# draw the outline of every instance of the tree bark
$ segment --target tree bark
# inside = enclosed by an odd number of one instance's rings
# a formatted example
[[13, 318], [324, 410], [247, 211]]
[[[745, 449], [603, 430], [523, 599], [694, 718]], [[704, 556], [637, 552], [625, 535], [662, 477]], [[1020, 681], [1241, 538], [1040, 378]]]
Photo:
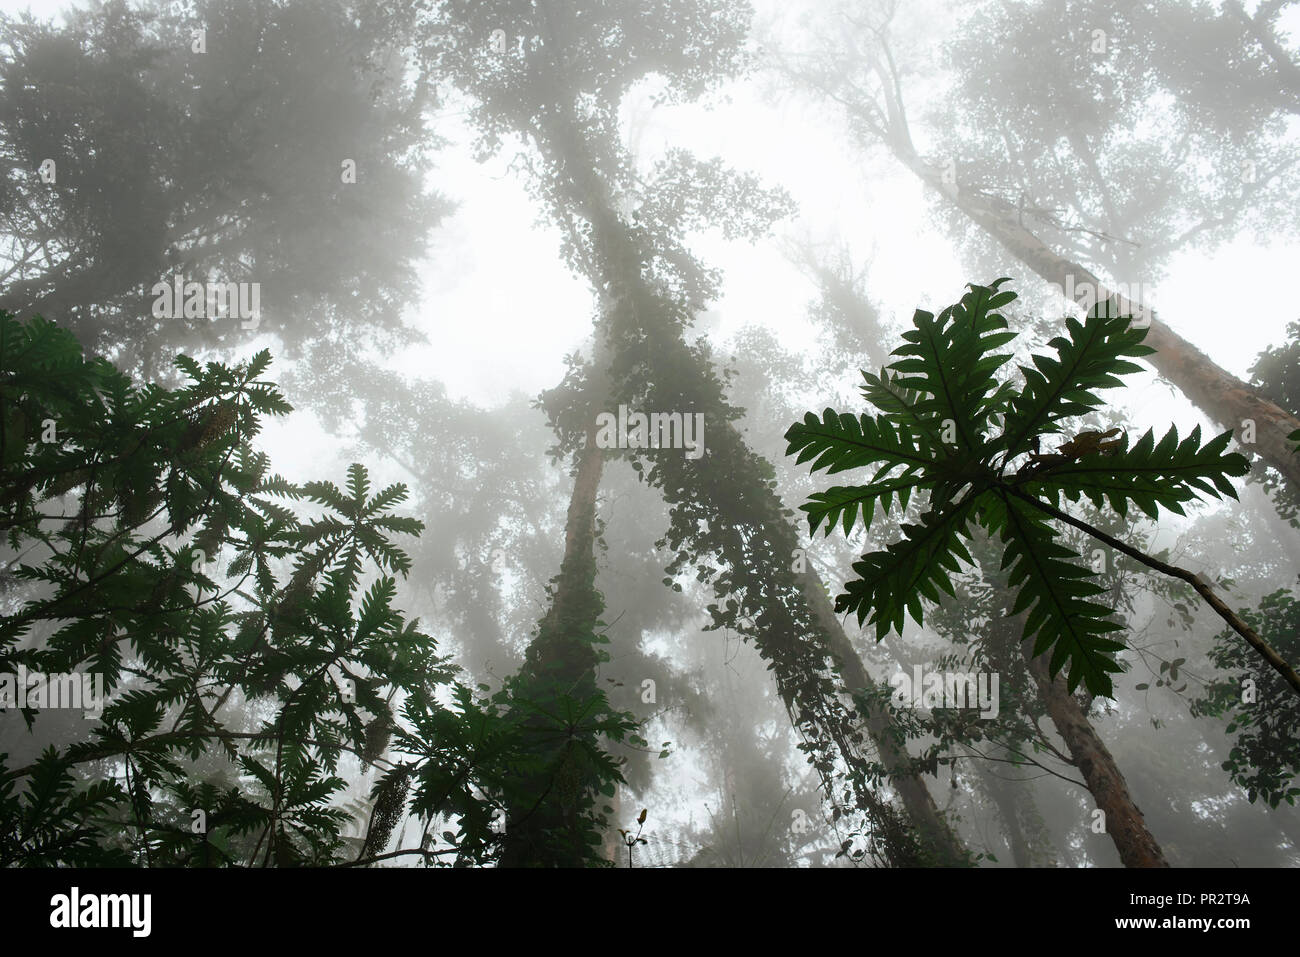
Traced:
[[[1162, 322], [1152, 309], [1141, 313], [1150, 323], [1145, 343], [1157, 351], [1144, 359], [1218, 425], [1232, 429], [1239, 439], [1247, 421], [1255, 422], [1255, 443], [1241, 448], [1281, 474], [1296, 488], [1300, 490], [1300, 459], [1287, 437], [1300, 428], [1300, 417], [1280, 408], [1247, 383], [1218, 366], [1206, 354]], [[941, 172], [928, 166], [908, 145], [895, 145], [892, 151], [913, 173], [948, 199], [1037, 275], [1062, 289], [1083, 289], [1075, 297], [1082, 302], [1088, 290], [1095, 291], [1097, 302], [1109, 302], [1115, 316], [1138, 316], [1139, 307], [1109, 290], [1091, 270], [1060, 256], [1020, 223], [1011, 205], [943, 182]], [[1232, 304], [1224, 302], [1220, 308], [1226, 311]]]
[[1116, 763], [1077, 701], [1068, 691], [1064, 677], [1059, 674], [1055, 680], [1049, 678], [1048, 663], [1042, 656], [1032, 656], [1032, 642], [1024, 642], [1022, 646], [1027, 662], [1047, 711], [1071, 755], [1097, 805], [1105, 814], [1105, 826], [1125, 867], [1168, 867], [1161, 848], [1147, 828], [1142, 814], [1130, 795], [1126, 782]]
[[[897, 775], [891, 780], [923, 844], [935, 862], [943, 866], [958, 866], [967, 862], [968, 854], [934, 800], [922, 776], [910, 766], [910, 757], [899, 741], [899, 733], [887, 708], [872, 707], [865, 716], [866, 730], [876, 746], [885, 767]], [[838, 619], [820, 581], [806, 571], [801, 577], [802, 592], [819, 624], [829, 637], [831, 649], [839, 664], [845, 687], [851, 694], [860, 691], [874, 692], [878, 687], [868, 673]]]
[[[603, 452], [596, 446], [594, 428], [588, 432], [586, 445], [579, 454], [565, 528], [565, 549], [551, 604], [528, 648], [517, 679], [516, 692], [543, 706], [564, 696], [585, 700], [595, 694], [598, 657], [590, 639], [604, 605], [594, 585], [596, 566], [594, 550], [597, 495], [603, 470]], [[595, 787], [568, 759], [569, 741], [554, 741], [554, 735], [547, 735], [538, 745], [546, 750], [550, 772], [527, 779], [517, 791], [521, 796], [507, 806], [504, 850], [499, 864], [503, 867], [580, 867], [590, 863], [590, 850], [583, 839], [582, 798]]]
[[569, 623], [578, 622], [594, 628], [599, 611], [593, 601], [589, 581], [595, 574], [594, 546], [597, 496], [603, 470], [603, 454], [595, 443], [594, 428], [588, 432], [586, 447], [578, 455], [573, 490], [567, 512], [565, 531], [565, 547], [558, 583], [550, 607], [539, 628], [539, 634], [526, 650], [524, 672], [533, 676], [547, 672], [576, 687], [590, 677], [594, 680], [595, 653], [591, 646], [573, 641]]

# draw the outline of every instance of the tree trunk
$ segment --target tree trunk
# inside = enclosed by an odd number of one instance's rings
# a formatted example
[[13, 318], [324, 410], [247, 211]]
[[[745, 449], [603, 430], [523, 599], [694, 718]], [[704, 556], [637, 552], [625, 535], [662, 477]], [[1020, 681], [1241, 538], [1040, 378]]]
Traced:
[[[616, 867], [627, 867], [627, 847], [622, 841], [617, 826], [611, 826], [605, 832], [602, 843], [602, 855]], [[620, 824], [623, 806], [623, 787], [617, 787], [613, 798], [609, 799], [609, 805], [614, 809], [611, 818], [614, 825]]]
[[[1241, 448], [1282, 474], [1295, 488], [1300, 489], [1300, 459], [1287, 437], [1300, 428], [1300, 418], [1276, 405], [1247, 383], [1218, 366], [1206, 354], [1164, 324], [1151, 309], [1146, 311], [1150, 324], [1145, 342], [1157, 351], [1144, 359], [1178, 388], [1215, 423], [1233, 430], [1240, 440], [1246, 422], [1255, 423], [1255, 443]], [[1095, 291], [1097, 302], [1109, 302], [1115, 316], [1139, 315], [1138, 306], [1109, 291], [1092, 271], [1058, 255], [1019, 221], [1011, 205], [943, 182], [941, 172], [928, 166], [908, 145], [893, 145], [894, 154], [922, 180], [945, 196], [1012, 254], [1042, 278], [1064, 290], [1075, 289], [1080, 302], [1090, 289]], [[1217, 306], [1226, 312], [1232, 304], [1223, 301]]]
[[[642, 251], [614, 209], [608, 184], [601, 177], [580, 131], [563, 109], [542, 129], [532, 131], [539, 149], [559, 170], [560, 194], [589, 227], [582, 263], [593, 286], [610, 303], [622, 303], [623, 309], [605, 309], [605, 317], [622, 319], [623, 330], [647, 331], [648, 316], [640, 314], [639, 307], [655, 300], [659, 295], [642, 274]], [[867, 731], [880, 751], [882, 764], [899, 776], [893, 780], [931, 862], [947, 865], [967, 862], [968, 857], [940, 813], [920, 776], [912, 769], [888, 711], [867, 714]], [[850, 692], [874, 687], [827, 600], [819, 581], [805, 574], [801, 585], [810, 611], [829, 638]], [[764, 520], [786, 522], [778, 517], [784, 509], [772, 492], [764, 503]], [[747, 449], [741, 437], [728, 422], [729, 439]], [[615, 334], [612, 328], [597, 328], [598, 343]], [[674, 347], [683, 346], [680, 331], [668, 333]], [[770, 601], [779, 606], [782, 596], [773, 594]], [[657, 371], [652, 367], [645, 372], [652, 379]], [[847, 749], [844, 758], [853, 760]]]
[[1068, 691], [1064, 676], [1060, 675], [1054, 680], [1049, 678], [1048, 663], [1042, 656], [1033, 657], [1031, 641], [1022, 645], [1030, 669], [1048, 713], [1067, 747], [1097, 805], [1105, 814], [1106, 833], [1110, 835], [1125, 867], [1168, 867], [1161, 848], [1147, 829], [1142, 814], [1129, 793], [1125, 779], [1077, 701]]
[[1012, 784], [990, 772], [981, 765], [976, 765], [979, 780], [993, 802], [999, 817], [1003, 824], [1003, 832], [1007, 840], [1014, 865], [1019, 868], [1028, 868], [1034, 865], [1029, 842], [1025, 834], [1020, 818], [1017, 795]]
[[[603, 452], [596, 446], [594, 428], [588, 432], [586, 445], [578, 456], [574, 484], [566, 520], [564, 554], [550, 606], [526, 652], [525, 661], [516, 680], [516, 696], [522, 696], [549, 713], [556, 710], [546, 706], [564, 697], [586, 700], [596, 693], [597, 654], [591, 639], [604, 604], [594, 584], [596, 569], [594, 546], [597, 496], [603, 469]], [[555, 736], [551, 725], [537, 747], [545, 752], [549, 771], [526, 779], [518, 789], [519, 796], [507, 807], [505, 844], [500, 867], [540, 866], [580, 867], [590, 863], [591, 851], [583, 838], [582, 804], [595, 782], [588, 780], [568, 753], [573, 741]]]
[[994, 803], [999, 817], [1003, 821], [1004, 830], [1015, 866], [1023, 868], [1040, 866], [1059, 867], [1057, 855], [1039, 813], [1028, 781], [1009, 780], [983, 764], [976, 763], [977, 773], [986, 791]]
[[[897, 776], [891, 779], [910, 818], [933, 861], [943, 866], [958, 866], [967, 862], [968, 855], [934, 800], [922, 776], [910, 767], [910, 757], [899, 740], [900, 735], [887, 708], [872, 707], [865, 716], [867, 730], [880, 755], [882, 764]], [[839, 664], [845, 687], [851, 694], [860, 691], [875, 692], [877, 688], [847, 636], [819, 580], [806, 571], [801, 577], [803, 592], [818, 622], [829, 637], [831, 648]]]
[[565, 549], [558, 582], [550, 607], [539, 628], [538, 634], [526, 651], [524, 673], [531, 675], [550, 673], [575, 688], [590, 678], [594, 681], [595, 651], [587, 644], [575, 641], [570, 626], [575, 623], [594, 627], [600, 612], [590, 579], [594, 578], [595, 566], [594, 546], [597, 496], [603, 470], [603, 453], [595, 446], [594, 429], [588, 432], [586, 447], [578, 455], [574, 486], [567, 512], [565, 532]]

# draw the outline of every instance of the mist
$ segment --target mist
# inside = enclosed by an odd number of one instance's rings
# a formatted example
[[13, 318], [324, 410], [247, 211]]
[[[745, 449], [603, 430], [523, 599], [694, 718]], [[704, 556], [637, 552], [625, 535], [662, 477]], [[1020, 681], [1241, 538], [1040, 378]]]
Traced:
[[[1300, 517], [1300, 323], [1294, 296], [1300, 144], [1300, 6], [1289, 2], [612, 0], [353, 3], [342, 0], [0, 3], [0, 262], [3, 557], [0, 658], [0, 863], [22, 867], [1283, 868], [1300, 866]], [[99, 676], [102, 701], [34, 699], [19, 674]]]

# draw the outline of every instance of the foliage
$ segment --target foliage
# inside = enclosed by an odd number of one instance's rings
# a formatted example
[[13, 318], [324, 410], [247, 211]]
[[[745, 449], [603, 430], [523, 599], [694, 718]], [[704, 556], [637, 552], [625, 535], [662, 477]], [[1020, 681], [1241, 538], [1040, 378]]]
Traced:
[[[964, 5], [942, 60], [952, 84], [928, 111], [931, 129], [943, 129], [946, 155], [961, 157], [956, 186], [1005, 202], [1019, 221], [1061, 254], [1120, 279], [1155, 280], [1176, 252], [1189, 248], [1213, 248], [1245, 227], [1268, 236], [1294, 235], [1296, 139], [1285, 118], [1296, 109], [1294, 74], [1288, 63], [1276, 64], [1241, 22], [1213, 3], [1166, 0], [1135, 5], [1124, 0], [1049, 0], [1011, 5], [988, 1]], [[1004, 252], [954, 212], [944, 211], [952, 229], [967, 233], [981, 250], [981, 262], [995, 262]], [[982, 54], [992, 48], [1016, 51], [1014, 56], [989, 57]], [[1285, 32], [1261, 21], [1257, 24], [1286, 43]], [[1082, 40], [1074, 25], [1089, 23]]]
[[1231, 432], [1202, 443], [1198, 426], [1182, 441], [1172, 427], [1158, 443], [1150, 430], [1134, 444], [1111, 433], [1081, 432], [1053, 453], [1039, 454], [1042, 437], [1064, 433], [1067, 421], [1101, 406], [1098, 390], [1120, 386], [1118, 376], [1139, 369], [1125, 358], [1148, 354], [1143, 331], [1096, 308], [1083, 322], [1067, 318], [1066, 334], [1050, 341], [1056, 355], [1034, 354], [1018, 388], [994, 375], [1012, 356], [996, 350], [1016, 337], [997, 310], [1017, 298], [997, 281], [987, 287], [972, 285], [959, 303], [935, 315], [918, 309], [894, 361], [877, 376], [864, 372], [864, 396], [881, 414], [855, 416], [826, 409], [820, 419], [811, 412], [787, 431], [788, 454], [832, 474], [855, 468], [875, 467], [869, 484], [816, 492], [803, 507], [813, 533], [825, 522], [827, 535], [837, 523], [848, 533], [861, 513], [863, 525], [919, 493], [928, 494], [928, 508], [917, 524], [903, 524], [901, 539], [853, 564], [857, 576], [836, 599], [836, 609], [875, 623], [878, 640], [891, 630], [901, 633], [906, 615], [923, 622], [923, 599], [938, 603], [940, 590], [953, 596], [952, 575], [973, 562], [966, 545], [976, 524], [1001, 538], [1009, 585], [1018, 592], [1012, 615], [1027, 611], [1023, 638], [1035, 637], [1034, 654], [1050, 652], [1053, 676], [1067, 666], [1071, 691], [1083, 682], [1092, 694], [1110, 696], [1121, 642], [1107, 636], [1121, 629], [1109, 607], [1090, 600], [1103, 591], [1051, 524], [1061, 499], [1108, 505], [1123, 518], [1132, 504], [1154, 518], [1162, 509], [1183, 515], [1182, 505], [1202, 494], [1236, 496], [1227, 478], [1247, 472], [1245, 458], [1225, 451]]
[[[391, 537], [418, 534], [423, 524], [393, 511], [408, 494], [401, 484], [373, 490], [366, 468], [354, 463], [343, 488], [322, 480], [296, 485], [270, 472], [269, 457], [251, 447], [262, 417], [291, 411], [274, 385], [261, 377], [271, 362], [266, 351], [235, 367], [176, 359], [189, 383], [176, 390], [136, 385], [102, 359], [85, 360], [71, 334], [38, 317], [24, 324], [0, 312], [0, 515], [21, 600], [7, 596], [10, 612], [0, 627], [0, 672], [102, 674], [108, 701], [90, 728], [61, 711], [22, 710], [28, 724], [59, 722], [68, 740], [21, 767], [0, 755], [0, 863], [31, 865], [325, 865], [366, 862], [382, 855], [408, 809], [425, 823], [419, 846], [394, 852], [436, 862], [484, 863], [501, 853], [494, 813], [519, 799], [519, 770], [552, 777], [558, 768], [537, 758], [539, 741], [620, 740], [635, 728], [597, 699], [569, 702], [569, 713], [544, 715], [504, 690], [489, 698], [464, 686], [432, 640], [394, 606], [398, 579], [410, 572], [410, 559]], [[355, 848], [342, 835], [351, 818], [342, 801], [344, 755], [381, 769], [363, 842]], [[601, 787], [622, 779], [613, 761], [592, 760]], [[315, 517], [300, 516], [296, 502], [312, 505]]]
[[[1300, 409], [1300, 321], [1288, 324], [1288, 340], [1280, 346], [1270, 346], [1259, 354], [1251, 370], [1252, 379], [1270, 399], [1286, 411], [1294, 412]], [[1293, 488], [1273, 470], [1253, 478], [1272, 491], [1278, 514], [1296, 527], [1300, 527], [1300, 489]], [[1296, 452], [1300, 455], [1300, 429], [1288, 436], [1289, 441], [1296, 443]]]
[[[415, 290], [415, 268], [428, 231], [451, 207], [443, 197], [424, 189], [430, 153], [441, 142], [426, 127], [423, 84], [402, 82], [399, 48], [407, 43], [415, 11], [408, 5], [355, 4], [344, 0], [188, 0], [184, 3], [111, 1], [73, 11], [58, 25], [23, 16], [0, 16], [0, 155], [8, 172], [0, 200], [1, 307], [20, 316], [55, 316], [87, 346], [130, 371], [163, 374], [171, 350], [238, 345], [252, 334], [240, 320], [154, 315], [154, 283], [185, 280], [259, 283], [263, 330], [273, 330], [289, 354], [304, 350], [327, 361], [331, 388], [342, 356], [353, 357], [365, 347], [394, 349], [413, 340], [394, 306]], [[365, 321], [367, 336], [328, 332], [323, 315], [345, 326]], [[192, 31], [202, 28], [207, 39], [203, 54], [194, 54]], [[356, 182], [343, 182], [343, 159], [356, 162]], [[56, 162], [52, 183], [37, 174], [46, 159]]]
[[[1293, 806], [1300, 794], [1295, 782], [1300, 772], [1300, 715], [1294, 706], [1292, 691], [1274, 669], [1268, 668], [1227, 630], [1217, 636], [1209, 657], [1225, 673], [1215, 678], [1192, 703], [1192, 714], [1230, 718], [1226, 731], [1233, 736], [1233, 745], [1222, 767], [1245, 790], [1251, 803], [1261, 797], [1274, 809], [1283, 801]], [[1289, 661], [1300, 655], [1300, 599], [1281, 588], [1263, 598], [1257, 611], [1247, 611], [1243, 616]]]
[[[670, 528], [658, 544], [673, 549], [665, 584], [681, 590], [675, 579], [694, 563], [697, 580], [714, 588], [709, 627], [751, 638], [774, 673], [777, 690], [804, 742], [799, 746], [824, 780], [850, 772], [861, 809], [878, 805], [866, 779], [885, 771], [862, 760], [860, 718], [838, 698], [836, 664], [791, 564], [800, 543], [777, 496], [771, 465], [753, 453], [730, 423], [742, 414], [725, 399], [724, 381], [703, 344], [686, 342], [682, 333], [718, 290], [721, 275], [704, 267], [686, 248], [687, 231], [708, 223], [729, 238], [758, 236], [792, 208], [789, 198], [722, 167], [672, 150], [642, 178], [622, 144], [618, 105], [626, 92], [653, 75], [658, 99], [689, 99], [710, 91], [743, 68], [750, 9], [732, 0], [696, 2], [533, 4], [504, 0], [495, 4], [441, 3], [431, 18], [421, 55], [436, 58], [439, 72], [472, 98], [471, 115], [483, 154], [498, 150], [507, 137], [519, 136], [536, 146], [540, 162], [528, 164], [530, 187], [560, 226], [566, 262], [606, 295], [596, 329], [596, 363], [572, 362], [571, 373], [541, 401], [560, 437], [556, 456], [581, 450], [594, 412], [619, 405], [703, 415], [710, 426], [707, 466], [665, 450], [626, 450], [634, 470], [661, 493], [670, 507]], [[501, 23], [513, 24], [505, 55], [478, 41]], [[587, 624], [574, 620], [571, 628], [585, 636]], [[570, 579], [575, 591], [589, 584]]]

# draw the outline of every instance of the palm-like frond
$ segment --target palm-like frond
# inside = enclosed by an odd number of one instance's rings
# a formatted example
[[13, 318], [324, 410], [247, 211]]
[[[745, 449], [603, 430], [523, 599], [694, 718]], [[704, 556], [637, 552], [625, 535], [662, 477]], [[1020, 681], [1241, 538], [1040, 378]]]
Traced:
[[[904, 524], [901, 539], [858, 560], [835, 609], [876, 625], [877, 638], [902, 629], [907, 615], [922, 623], [923, 601], [939, 602], [941, 590], [953, 594], [950, 575], [972, 561], [963, 541], [972, 517], [1002, 539], [1015, 598], [1013, 614], [1025, 613], [1024, 639], [1033, 638], [1035, 655], [1050, 652], [1050, 674], [1066, 669], [1071, 689], [1083, 682], [1092, 693], [1109, 696], [1123, 643], [1108, 636], [1121, 629], [1107, 607], [1090, 600], [1101, 592], [1090, 569], [1059, 539], [1051, 522], [1063, 518], [1034, 503], [1056, 507], [1062, 497], [1074, 503], [1084, 497], [1125, 517], [1131, 504], [1155, 518], [1161, 508], [1181, 515], [1183, 504], [1200, 496], [1235, 495], [1230, 479], [1248, 471], [1244, 456], [1226, 451], [1231, 432], [1202, 444], [1198, 427], [1181, 441], [1172, 427], [1158, 444], [1150, 431], [1130, 448], [1127, 438], [1102, 444], [1102, 433], [1081, 433], [1055, 453], [1039, 454], [1041, 437], [1062, 432], [1066, 419], [1095, 411], [1102, 403], [1096, 392], [1123, 384], [1118, 376], [1139, 370], [1129, 359], [1153, 351], [1141, 343], [1146, 331], [1095, 310], [1084, 322], [1066, 319], [1066, 334], [1049, 341], [1055, 355], [1032, 354], [1019, 387], [996, 376], [1011, 356], [996, 350], [1016, 337], [997, 310], [1016, 298], [998, 282], [986, 287], [972, 285], [959, 303], [935, 315], [918, 309], [893, 362], [877, 376], [864, 372], [863, 396], [881, 412], [872, 418], [825, 410], [820, 419], [811, 412], [787, 431], [788, 454], [832, 474], [868, 466], [875, 472], [866, 485], [838, 486], [813, 494], [803, 506], [812, 534], [824, 523], [827, 535], [837, 523], [849, 535], [859, 518], [866, 527], [895, 503], [905, 508], [915, 492], [928, 491], [928, 506], [918, 525]], [[1008, 463], [1027, 452], [1030, 461], [1013, 472]]]
[[1135, 505], [1151, 518], [1158, 518], [1160, 508], [1183, 515], [1182, 503], [1195, 500], [1200, 492], [1214, 498], [1238, 496], [1228, 477], [1245, 475], [1249, 470], [1249, 461], [1239, 453], [1224, 453], [1233, 433], [1227, 430], [1202, 446], [1199, 425], [1180, 443], [1175, 428], [1171, 426], [1157, 446], [1153, 430], [1149, 430], [1130, 448], [1126, 438], [1120, 448], [1108, 453], [1096, 453], [1046, 470], [1025, 488], [1056, 502], [1058, 493], [1073, 501], [1085, 496], [1098, 508], [1107, 503], [1121, 516], [1126, 516], [1129, 504]]

